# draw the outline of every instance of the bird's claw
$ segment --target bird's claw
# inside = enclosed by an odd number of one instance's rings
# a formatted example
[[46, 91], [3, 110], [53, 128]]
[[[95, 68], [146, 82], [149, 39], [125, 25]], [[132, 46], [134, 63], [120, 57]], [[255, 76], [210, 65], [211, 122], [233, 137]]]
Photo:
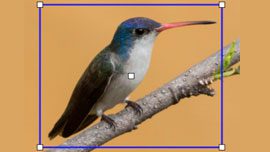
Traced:
[[129, 100], [125, 100], [125, 101], [127, 104], [126, 108], [127, 107], [130, 106], [131, 107], [135, 110], [138, 115], [141, 115], [143, 112], [143, 110], [141, 106], [135, 102]]
[[117, 124], [116, 123], [113, 119], [108, 116], [107, 116], [103, 114], [101, 118], [101, 121], [104, 121], [109, 124], [110, 128], [114, 128], [112, 129], [115, 130]]

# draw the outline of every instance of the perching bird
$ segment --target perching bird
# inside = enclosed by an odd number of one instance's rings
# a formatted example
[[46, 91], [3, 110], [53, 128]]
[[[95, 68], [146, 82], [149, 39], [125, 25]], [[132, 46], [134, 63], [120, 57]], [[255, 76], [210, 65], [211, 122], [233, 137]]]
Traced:
[[[165, 24], [161, 24], [151, 19], [140, 17], [132, 18], [125, 21], [119, 25], [110, 44], [101, 51], [93, 60], [82, 75], [75, 88], [66, 109], [49, 134], [49, 138], [52, 139], [58, 135], [64, 137], [68, 137], [80, 131], [89, 125], [99, 117], [104, 121], [115, 127], [115, 123], [113, 119], [108, 116], [104, 115], [105, 111], [113, 107], [119, 103], [125, 102], [135, 110], [140, 113], [143, 111], [137, 103], [126, 100], [128, 96], [140, 83], [143, 79], [148, 69], [150, 63], [153, 44], [158, 34], [167, 29], [191, 25], [206, 24], [213, 24], [213, 21], [190, 21]], [[135, 79], [128, 79], [128, 73], [135, 73]]]

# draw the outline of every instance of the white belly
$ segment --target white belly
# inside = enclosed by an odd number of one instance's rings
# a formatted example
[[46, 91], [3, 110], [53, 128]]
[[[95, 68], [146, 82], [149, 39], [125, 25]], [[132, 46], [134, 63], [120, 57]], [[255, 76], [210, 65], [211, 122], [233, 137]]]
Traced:
[[[105, 111], [113, 107], [117, 104], [124, 101], [128, 96], [140, 83], [143, 79], [148, 69], [150, 62], [151, 58], [152, 46], [153, 43], [149, 43], [145, 42], [147, 43], [138, 43], [142, 45], [137, 45], [135, 44], [132, 51], [131, 52], [130, 57], [123, 67], [124, 72], [121, 74], [117, 74], [113, 80], [109, 83], [111, 84], [107, 87], [106, 91], [97, 104], [95, 104], [90, 113], [94, 113], [98, 115], [99, 116]], [[128, 73], [135, 73], [135, 79], [128, 79]]]

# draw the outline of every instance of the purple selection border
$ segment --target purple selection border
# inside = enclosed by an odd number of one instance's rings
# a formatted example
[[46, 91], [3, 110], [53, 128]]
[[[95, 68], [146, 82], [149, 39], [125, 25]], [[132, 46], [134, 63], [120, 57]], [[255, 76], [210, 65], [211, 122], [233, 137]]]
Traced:
[[[42, 8], [38, 8], [38, 111], [38, 144], [42, 146]], [[45, 3], [42, 5], [47, 7], [56, 6], [133, 6], [131, 7], [138, 6], [153, 6], [151, 7], [158, 6], [214, 6], [219, 6], [219, 3]], [[46, 149], [96, 149], [94, 148], [103, 149], [219, 149], [219, 145], [215, 146], [48, 146], [44, 145], [43, 148]], [[220, 144], [223, 145], [224, 143], [224, 90], [223, 72], [219, 72], [221, 73], [220, 90], [221, 95], [220, 98]], [[223, 71], [223, 54], [224, 24], [224, 12], [223, 8], [220, 8], [220, 47], [221, 51], [220, 58], [220, 71]]]

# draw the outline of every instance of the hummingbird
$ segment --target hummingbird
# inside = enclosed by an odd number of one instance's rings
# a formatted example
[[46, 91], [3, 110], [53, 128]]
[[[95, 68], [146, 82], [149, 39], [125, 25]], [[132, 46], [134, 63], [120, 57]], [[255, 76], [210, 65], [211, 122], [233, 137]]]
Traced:
[[[104, 114], [105, 111], [112, 108], [116, 105], [123, 102], [134, 109], [137, 113], [141, 114], [143, 112], [141, 106], [135, 102], [126, 99], [141, 82], [145, 76], [150, 64], [153, 45], [156, 38], [161, 32], [169, 29], [191, 25], [210, 24], [216, 23], [213, 21], [188, 21], [162, 24], [149, 18], [141, 17], [134, 17], [126, 20], [119, 25], [110, 44], [108, 45], [101, 51], [96, 56], [89, 65], [84, 72], [77, 83], [70, 98], [69, 102], [64, 112], [49, 134], [49, 138], [52, 139], [59, 135], [65, 138], [70, 136], [82, 130], [91, 124], [99, 117], [101, 117], [101, 121], [105, 121], [111, 126], [115, 128], [116, 124], [115, 122], [111, 117]], [[135, 76], [134, 79], [129, 79], [128, 74], [132, 72]]]

